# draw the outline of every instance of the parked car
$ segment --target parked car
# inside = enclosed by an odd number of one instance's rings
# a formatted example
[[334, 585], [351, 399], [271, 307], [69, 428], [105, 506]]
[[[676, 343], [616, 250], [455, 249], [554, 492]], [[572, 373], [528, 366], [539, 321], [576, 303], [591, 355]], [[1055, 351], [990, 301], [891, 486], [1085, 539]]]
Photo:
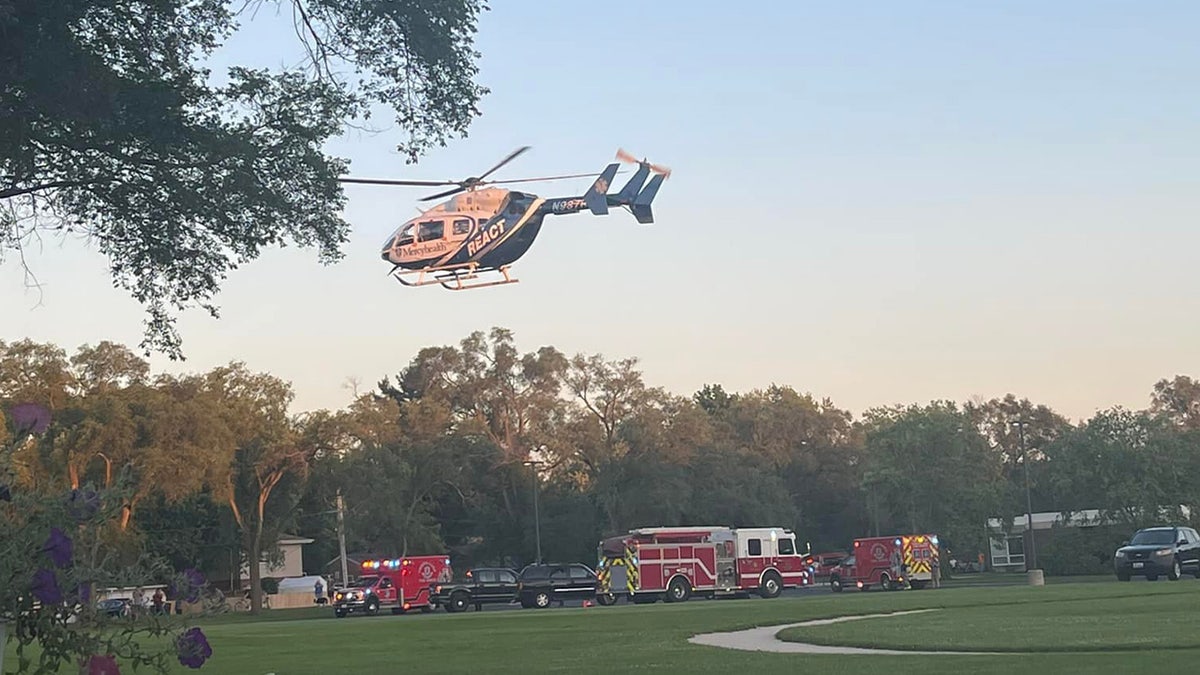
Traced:
[[476, 611], [480, 611], [483, 604], [502, 603], [512, 603], [516, 598], [518, 575], [514, 570], [506, 568], [475, 568], [466, 572], [464, 581], [436, 585], [432, 600], [433, 604], [443, 606], [447, 612], [465, 611], [469, 606], [474, 605]]
[[596, 573], [586, 565], [575, 563], [573, 564], [541, 564], [529, 565], [522, 570], [517, 585], [517, 596], [523, 608], [545, 608], [556, 602], [560, 604], [567, 600], [596, 600], [597, 580]]
[[1124, 543], [1114, 554], [1114, 567], [1117, 578], [1122, 581], [1129, 581], [1132, 576], [1142, 576], [1151, 581], [1156, 580], [1160, 574], [1164, 574], [1171, 580], [1177, 580], [1186, 572], [1200, 579], [1200, 536], [1193, 528], [1178, 526], [1165, 526], [1139, 529], [1129, 541]]

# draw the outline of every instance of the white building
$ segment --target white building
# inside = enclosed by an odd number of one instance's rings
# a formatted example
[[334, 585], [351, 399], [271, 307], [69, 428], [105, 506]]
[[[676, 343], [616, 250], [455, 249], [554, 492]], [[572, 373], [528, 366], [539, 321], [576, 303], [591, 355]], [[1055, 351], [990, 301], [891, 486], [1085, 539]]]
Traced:
[[[986, 527], [990, 542], [990, 567], [1000, 571], [1016, 571], [1025, 569], [1025, 553], [1028, 543], [1026, 536], [1028, 525], [1026, 514], [1012, 518], [1011, 527], [1006, 534], [1001, 519], [991, 518], [987, 520]], [[1041, 512], [1032, 514], [1033, 538], [1036, 553], [1053, 537], [1053, 529], [1065, 527], [1084, 528], [1120, 524], [1105, 515], [1105, 511], [1097, 509], [1088, 509], [1070, 513], [1069, 519], [1061, 512]], [[1161, 515], [1164, 524], [1169, 523], [1174, 517], [1165, 506]], [[1185, 520], [1190, 518], [1190, 510], [1184, 505], [1177, 507]]]

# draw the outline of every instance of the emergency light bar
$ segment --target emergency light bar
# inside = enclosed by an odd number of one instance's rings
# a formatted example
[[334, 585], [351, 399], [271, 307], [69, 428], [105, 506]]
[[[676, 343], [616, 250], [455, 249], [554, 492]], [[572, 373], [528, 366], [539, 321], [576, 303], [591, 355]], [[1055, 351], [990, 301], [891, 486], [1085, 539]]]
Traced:
[[[394, 559], [366, 560], [362, 562], [361, 567], [364, 569], [397, 569], [411, 565], [413, 560], [407, 559]], [[450, 565], [450, 560], [448, 557], [444, 560], [446, 565]]]

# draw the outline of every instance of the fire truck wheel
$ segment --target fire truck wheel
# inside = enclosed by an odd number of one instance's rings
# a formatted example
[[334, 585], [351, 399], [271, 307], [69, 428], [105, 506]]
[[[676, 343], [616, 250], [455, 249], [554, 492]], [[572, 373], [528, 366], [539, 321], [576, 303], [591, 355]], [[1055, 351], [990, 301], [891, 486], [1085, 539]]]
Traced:
[[663, 599], [667, 602], [682, 602], [687, 601], [690, 597], [692, 589], [688, 581], [681, 577], [676, 577], [671, 580], [668, 586], [666, 595]]
[[880, 588], [885, 591], [893, 590], [894, 588], [889, 575], [885, 572], [880, 575]]
[[843, 588], [840, 578], [836, 576], [832, 576], [830, 580], [830, 584], [832, 592], [842, 592]]
[[467, 594], [459, 592], [452, 595], [449, 600], [446, 606], [446, 610], [449, 612], [458, 612], [465, 611], [469, 603]]
[[368, 602], [366, 609], [366, 613], [370, 616], [374, 616], [378, 614], [379, 609], [379, 605], [377, 600], [373, 599]]
[[543, 591], [535, 593], [533, 599], [533, 603], [536, 608], [541, 609], [547, 608], [551, 603], [550, 593]]
[[773, 571], [769, 571], [764, 575], [760, 585], [760, 595], [764, 598], [774, 598], [779, 596], [782, 591], [782, 584], [779, 575]]
[[603, 593], [597, 595], [596, 599], [597, 603], [603, 606], [611, 606], [616, 604], [617, 600], [616, 596], [611, 593]]

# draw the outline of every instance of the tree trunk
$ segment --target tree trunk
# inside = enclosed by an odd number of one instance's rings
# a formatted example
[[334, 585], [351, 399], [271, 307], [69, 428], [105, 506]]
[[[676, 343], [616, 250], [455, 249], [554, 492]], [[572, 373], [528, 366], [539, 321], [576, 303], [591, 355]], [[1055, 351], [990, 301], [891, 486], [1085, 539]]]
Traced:
[[249, 559], [249, 569], [251, 598], [251, 614], [257, 614], [261, 612], [262, 604], [261, 572], [259, 562], [261, 555], [261, 542], [262, 524], [260, 520], [255, 525], [253, 534], [248, 537], [249, 541], [248, 551]]

